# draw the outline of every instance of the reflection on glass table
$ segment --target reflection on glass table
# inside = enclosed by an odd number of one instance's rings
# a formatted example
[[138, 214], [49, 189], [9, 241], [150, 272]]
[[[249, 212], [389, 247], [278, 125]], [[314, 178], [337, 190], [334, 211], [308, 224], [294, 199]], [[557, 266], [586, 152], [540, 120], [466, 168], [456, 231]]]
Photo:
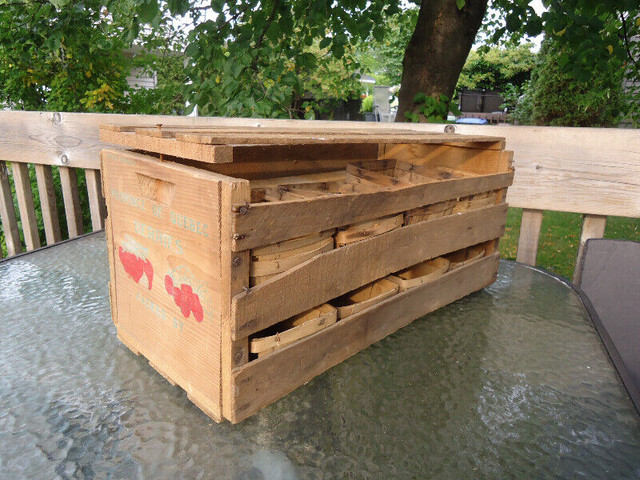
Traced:
[[136, 357], [118, 341], [110, 318], [107, 287], [108, 271], [104, 235], [100, 233], [0, 262], [0, 469], [3, 478], [223, 478], [227, 479], [388, 478], [638, 478], [640, 474], [640, 421], [578, 296], [565, 284], [542, 272], [511, 262], [502, 262], [496, 284], [426, 316], [321, 375], [239, 425], [215, 424], [190, 403], [182, 390], [167, 383], [142, 357]]

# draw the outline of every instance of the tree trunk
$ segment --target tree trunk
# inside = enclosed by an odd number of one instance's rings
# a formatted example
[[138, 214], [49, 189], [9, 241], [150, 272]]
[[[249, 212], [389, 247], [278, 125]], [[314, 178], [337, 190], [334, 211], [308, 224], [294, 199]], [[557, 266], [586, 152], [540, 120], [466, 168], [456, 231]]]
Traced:
[[[419, 113], [419, 106], [414, 104], [414, 97], [420, 91], [429, 96], [439, 97], [442, 93], [451, 99], [458, 79], [487, 9], [488, 0], [467, 0], [462, 10], [458, 9], [455, 0], [422, 0], [415, 30], [405, 52], [403, 63], [403, 71], [399, 96], [399, 105], [396, 117], [397, 122], [407, 121], [406, 112]], [[420, 114], [420, 121], [426, 121], [424, 116]]]

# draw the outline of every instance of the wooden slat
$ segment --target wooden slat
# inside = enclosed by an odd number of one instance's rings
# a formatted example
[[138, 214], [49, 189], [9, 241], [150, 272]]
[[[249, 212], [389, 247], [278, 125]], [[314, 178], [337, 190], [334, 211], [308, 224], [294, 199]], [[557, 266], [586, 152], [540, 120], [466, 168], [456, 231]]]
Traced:
[[434, 281], [396, 295], [373, 307], [336, 323], [328, 328], [284, 348], [276, 353], [254, 361], [234, 371], [235, 398], [234, 415], [230, 420], [236, 423], [330, 368], [423, 315], [488, 285], [495, 280], [498, 263], [498, 253], [446, 274]]
[[85, 172], [91, 218], [93, 232], [104, 228], [106, 215], [107, 216], [105, 200], [103, 195], [100, 170], [87, 169]]
[[84, 233], [82, 214], [77, 181], [77, 177], [75, 169], [66, 167], [60, 167], [59, 170], [63, 196], [69, 238], [73, 238]]
[[254, 248], [293, 238], [392, 214], [443, 201], [480, 192], [499, 189], [509, 186], [513, 179], [513, 173], [502, 173], [472, 178], [457, 179], [418, 185], [396, 190], [367, 193], [336, 195], [317, 199], [272, 203], [264, 203], [252, 204], [244, 213], [237, 213], [235, 218], [234, 241], [233, 249], [237, 251]]
[[507, 208], [506, 203], [457, 215], [439, 218], [411, 225], [330, 251], [305, 262], [272, 279], [236, 296], [232, 303], [232, 312], [235, 323], [232, 327], [233, 338], [243, 338], [278, 322], [328, 301], [378, 278], [446, 253], [496, 238], [503, 235]]
[[2, 222], [8, 256], [12, 256], [22, 251], [22, 247], [11, 189], [6, 163], [0, 160], [0, 219]]
[[[539, 210], [550, 210], [599, 215], [614, 215], [640, 218], [640, 136], [636, 129], [507, 126], [486, 126], [456, 125], [456, 132], [473, 135], [486, 133], [505, 137], [508, 148], [515, 152], [514, 167], [517, 173], [513, 185], [509, 190], [507, 201], [511, 206]], [[425, 124], [422, 128], [435, 132], [442, 131], [442, 125]]]
[[41, 246], [40, 241], [31, 185], [28, 168], [27, 164], [22, 163], [12, 162], [12, 171], [14, 179], [14, 183], [24, 238], [27, 250], [32, 250]]
[[36, 164], [35, 169], [38, 188], [46, 241], [50, 245], [58, 242], [62, 240], [56, 203], [56, 197], [51, 166]]
[[[232, 369], [243, 365], [248, 362], [249, 354], [249, 342], [247, 338], [237, 340], [232, 338], [231, 333], [232, 326], [231, 307], [231, 299], [249, 286], [250, 251], [233, 252], [231, 248], [232, 224], [230, 215], [222, 215], [220, 223], [222, 245], [220, 247], [222, 273], [223, 307], [221, 337], [221, 405], [223, 416], [230, 418], [233, 414], [231, 409], [233, 393], [231, 374]], [[221, 202], [228, 207], [233, 204], [249, 201], [251, 194], [248, 182], [233, 181], [235, 182], [223, 182], [221, 186]]]
[[140, 150], [195, 160], [210, 163], [226, 163], [232, 161], [232, 148], [228, 146], [210, 145], [187, 142], [181, 142], [171, 138], [158, 138], [145, 135], [139, 135], [129, 132], [118, 132], [108, 129], [100, 131], [100, 141], [107, 143], [112, 143], [136, 150]]
[[542, 210], [537, 210], [523, 209], [516, 260], [529, 265], [535, 266], [537, 254], [539, 238], [543, 215]]
[[580, 287], [581, 281], [584, 250], [587, 240], [591, 238], [602, 238], [605, 232], [607, 220], [607, 216], [584, 215], [580, 241], [574, 272], [573, 282]]
[[[172, 138], [179, 134], [201, 134], [205, 135], [228, 134], [247, 136], [254, 134], [258, 136], [262, 135], [281, 134], [285, 131], [290, 134], [305, 135], [343, 135], [347, 133], [351, 135], [371, 135], [372, 129], [359, 122], [345, 132], [345, 128], [333, 127], [317, 127], [314, 122], [300, 122], [291, 127], [245, 126], [199, 126], [189, 127], [170, 125], [164, 125], [149, 127], [119, 126], [111, 124], [101, 125], [100, 128], [104, 128], [112, 131], [129, 132], [156, 137]], [[390, 127], [375, 129], [374, 133], [389, 135], [393, 134], [414, 135], [425, 135], [421, 132], [405, 128], [401, 129]]]
[[457, 146], [434, 144], [388, 144], [383, 146], [384, 150], [381, 155], [381, 159], [392, 159], [430, 167], [447, 167], [455, 169], [463, 169], [467, 172], [482, 174], [498, 173], [510, 170], [513, 152], [487, 149], [483, 148], [468, 148]]
[[[506, 137], [508, 147], [516, 152], [514, 162], [517, 172], [514, 185], [510, 188], [508, 201], [512, 206], [542, 210], [547, 209], [599, 215], [614, 215], [640, 217], [640, 137], [634, 129], [456, 125], [456, 132], [462, 134]], [[154, 125], [159, 123], [177, 126], [225, 127], [256, 126], [283, 128], [316, 128], [363, 129], [362, 122], [313, 121], [160, 116], [4, 111], [0, 113], [0, 158], [19, 158], [24, 162], [62, 165], [61, 156], [65, 154], [71, 166], [85, 168], [99, 168], [99, 150], [105, 146], [98, 141], [98, 125], [107, 123], [126, 125]], [[393, 129], [441, 133], [445, 126], [440, 124], [382, 124], [371, 122], [365, 127], [373, 131]]]
[[483, 136], [465, 136], [454, 134], [443, 134], [415, 132], [408, 134], [399, 131], [395, 133], [346, 131], [340, 132], [334, 131], [322, 132], [298, 132], [274, 129], [267, 131], [257, 129], [252, 132], [234, 131], [223, 131], [208, 133], [179, 133], [174, 137], [177, 143], [209, 145], [237, 145], [248, 144], [253, 145], [274, 144], [278, 145], [328, 143], [338, 144], [343, 143], [361, 143], [368, 144], [391, 143], [416, 143], [421, 144], [454, 142], [458, 143], [469, 142], [482, 142], [493, 143], [503, 141], [501, 137]]

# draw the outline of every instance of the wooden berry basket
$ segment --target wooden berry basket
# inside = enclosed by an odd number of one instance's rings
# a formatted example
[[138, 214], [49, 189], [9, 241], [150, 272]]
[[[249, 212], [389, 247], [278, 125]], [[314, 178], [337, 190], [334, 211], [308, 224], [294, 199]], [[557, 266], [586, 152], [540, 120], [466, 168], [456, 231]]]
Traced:
[[[169, 381], [185, 389], [190, 399], [213, 419], [238, 422], [364, 348], [423, 315], [494, 282], [498, 264], [497, 242], [504, 231], [507, 207], [504, 201], [507, 187], [513, 182], [512, 153], [504, 150], [503, 138], [422, 133], [396, 129], [356, 130], [318, 129], [306, 122], [293, 130], [258, 128], [194, 128], [101, 126], [101, 141], [128, 147], [102, 151], [102, 179], [109, 214], [106, 228], [111, 271], [110, 292], [113, 317], [119, 337], [135, 354], [141, 354]], [[459, 252], [450, 257], [457, 267], [399, 289], [384, 277], [480, 244], [484, 255], [475, 259]], [[395, 286], [371, 295], [364, 308], [338, 315], [330, 304], [369, 284]], [[428, 271], [415, 267], [414, 278]]]

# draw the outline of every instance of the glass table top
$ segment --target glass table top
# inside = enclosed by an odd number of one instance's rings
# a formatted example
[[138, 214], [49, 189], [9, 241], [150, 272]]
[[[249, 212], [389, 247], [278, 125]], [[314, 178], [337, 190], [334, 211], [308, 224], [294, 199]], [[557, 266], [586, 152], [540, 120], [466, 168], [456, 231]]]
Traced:
[[100, 233], [0, 262], [0, 477], [4, 479], [141, 478], [207, 479], [424, 478], [452, 479], [541, 478], [640, 478], [640, 419], [615, 371], [578, 296], [571, 288], [545, 273], [511, 262], [501, 262], [498, 280], [492, 286], [422, 318], [340, 364], [238, 425], [216, 424], [189, 402], [181, 388], [171, 386], [140, 357], [136, 357], [118, 341], [110, 316], [108, 298], [108, 266], [104, 235]]

